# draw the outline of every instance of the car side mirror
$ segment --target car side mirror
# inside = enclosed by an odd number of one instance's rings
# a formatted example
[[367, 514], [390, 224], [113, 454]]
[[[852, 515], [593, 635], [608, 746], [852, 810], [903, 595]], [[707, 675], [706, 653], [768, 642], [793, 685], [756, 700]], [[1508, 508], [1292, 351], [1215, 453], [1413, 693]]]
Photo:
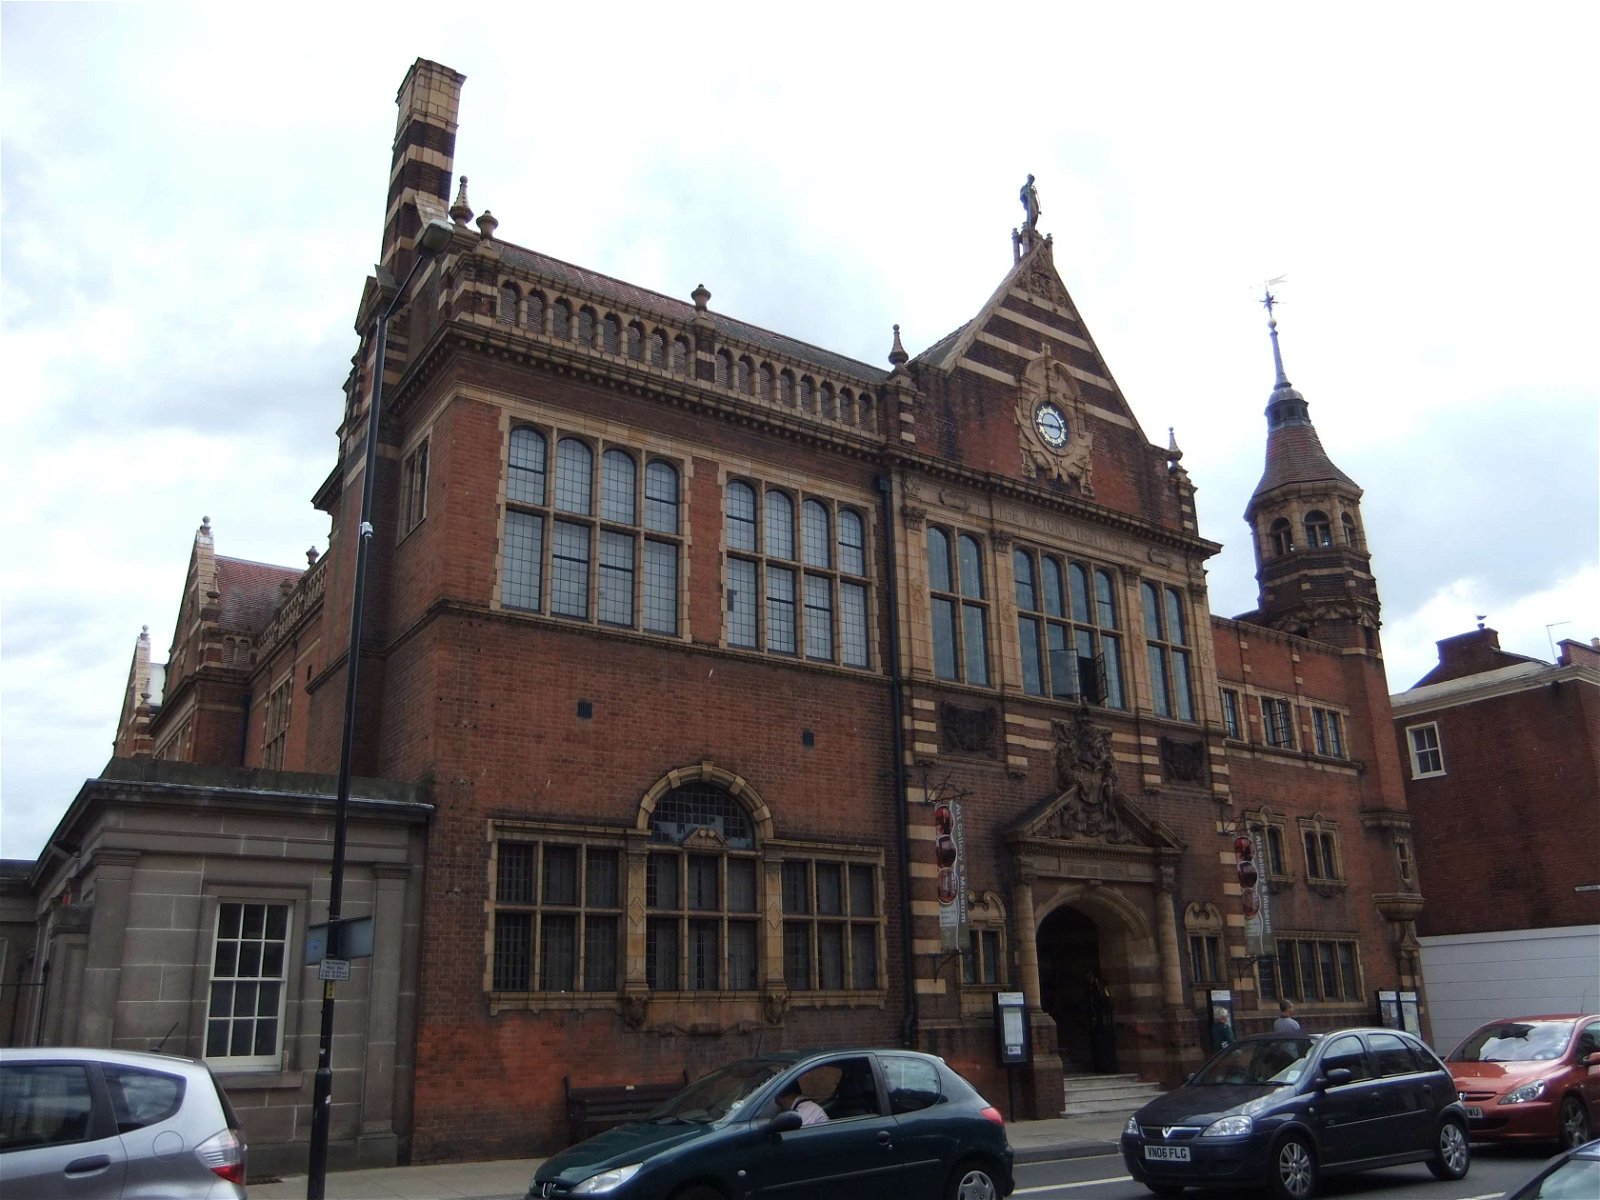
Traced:
[[1320, 1082], [1325, 1087], [1336, 1087], [1349, 1083], [1354, 1078], [1353, 1073], [1349, 1068], [1340, 1067], [1331, 1069], [1324, 1074]]
[[1600, 1050], [1589, 1050], [1580, 1057], [1580, 1065], [1585, 1066], [1591, 1066], [1600, 1065]]
[[778, 1113], [768, 1121], [766, 1128], [769, 1134], [776, 1135], [800, 1129], [804, 1123], [801, 1114], [792, 1110], [785, 1110]]

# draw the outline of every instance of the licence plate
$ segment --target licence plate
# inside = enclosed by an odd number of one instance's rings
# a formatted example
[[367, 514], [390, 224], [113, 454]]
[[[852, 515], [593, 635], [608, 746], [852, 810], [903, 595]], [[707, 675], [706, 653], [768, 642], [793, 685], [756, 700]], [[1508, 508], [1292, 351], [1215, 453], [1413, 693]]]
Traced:
[[1466, 1106], [1467, 1117], [1471, 1120], [1482, 1120], [1484, 1115], [1483, 1110], [1480, 1106], [1472, 1106]]
[[1147, 1161], [1171, 1161], [1186, 1162], [1190, 1161], [1190, 1149], [1186, 1146], [1145, 1145], [1144, 1150], [1144, 1155]]

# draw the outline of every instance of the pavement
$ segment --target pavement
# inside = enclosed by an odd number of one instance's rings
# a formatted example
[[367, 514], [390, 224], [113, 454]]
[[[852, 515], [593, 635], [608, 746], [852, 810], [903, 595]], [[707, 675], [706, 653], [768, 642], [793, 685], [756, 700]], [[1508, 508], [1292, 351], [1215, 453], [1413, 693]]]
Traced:
[[[331, 1172], [325, 1178], [325, 1200], [458, 1200], [504, 1196], [522, 1196], [542, 1158], [524, 1158]], [[1007, 1135], [1018, 1163], [1116, 1153], [1118, 1139], [1132, 1109], [1119, 1112], [1007, 1123]], [[308, 1192], [306, 1176], [286, 1176], [274, 1182], [248, 1184], [249, 1200], [304, 1200]]]

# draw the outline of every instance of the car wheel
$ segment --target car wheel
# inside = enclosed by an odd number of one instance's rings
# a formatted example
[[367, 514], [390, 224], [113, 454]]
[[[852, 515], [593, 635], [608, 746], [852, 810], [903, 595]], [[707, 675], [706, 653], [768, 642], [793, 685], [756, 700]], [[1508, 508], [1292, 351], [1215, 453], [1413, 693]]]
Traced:
[[959, 1164], [951, 1174], [946, 1192], [947, 1200], [1002, 1200], [1002, 1193], [990, 1168], [974, 1159]]
[[1587, 1111], [1581, 1100], [1574, 1096], [1568, 1096], [1562, 1102], [1559, 1114], [1559, 1124], [1560, 1140], [1564, 1149], [1572, 1149], [1584, 1144], [1590, 1139], [1590, 1127]]
[[1470, 1164], [1470, 1149], [1465, 1130], [1456, 1122], [1447, 1120], [1441, 1124], [1436, 1136], [1435, 1152], [1428, 1164], [1433, 1175], [1439, 1180], [1459, 1180], [1467, 1175]]
[[1310, 1145], [1301, 1136], [1291, 1135], [1279, 1143], [1273, 1155], [1270, 1187], [1273, 1194], [1281, 1200], [1307, 1200], [1316, 1193], [1318, 1181], [1318, 1169], [1315, 1155]]

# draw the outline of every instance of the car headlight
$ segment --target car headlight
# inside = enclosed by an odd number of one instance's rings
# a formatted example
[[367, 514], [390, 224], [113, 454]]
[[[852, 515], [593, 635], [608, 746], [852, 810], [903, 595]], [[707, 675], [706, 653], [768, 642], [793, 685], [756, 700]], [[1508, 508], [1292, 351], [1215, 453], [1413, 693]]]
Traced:
[[1130, 1117], [1123, 1131], [1125, 1135], [1139, 1136], [1143, 1133], [1136, 1114]]
[[620, 1186], [635, 1175], [643, 1165], [636, 1163], [603, 1171], [584, 1180], [573, 1189], [574, 1195], [603, 1195]]
[[1502, 1097], [1499, 1103], [1504, 1104], [1517, 1104], [1531, 1101], [1544, 1097], [1547, 1087], [1547, 1081], [1542, 1079], [1521, 1086], [1513, 1090]]
[[1253, 1130], [1253, 1120], [1250, 1116], [1240, 1115], [1226, 1116], [1215, 1122], [1202, 1132], [1202, 1137], [1240, 1136], [1250, 1134]]

